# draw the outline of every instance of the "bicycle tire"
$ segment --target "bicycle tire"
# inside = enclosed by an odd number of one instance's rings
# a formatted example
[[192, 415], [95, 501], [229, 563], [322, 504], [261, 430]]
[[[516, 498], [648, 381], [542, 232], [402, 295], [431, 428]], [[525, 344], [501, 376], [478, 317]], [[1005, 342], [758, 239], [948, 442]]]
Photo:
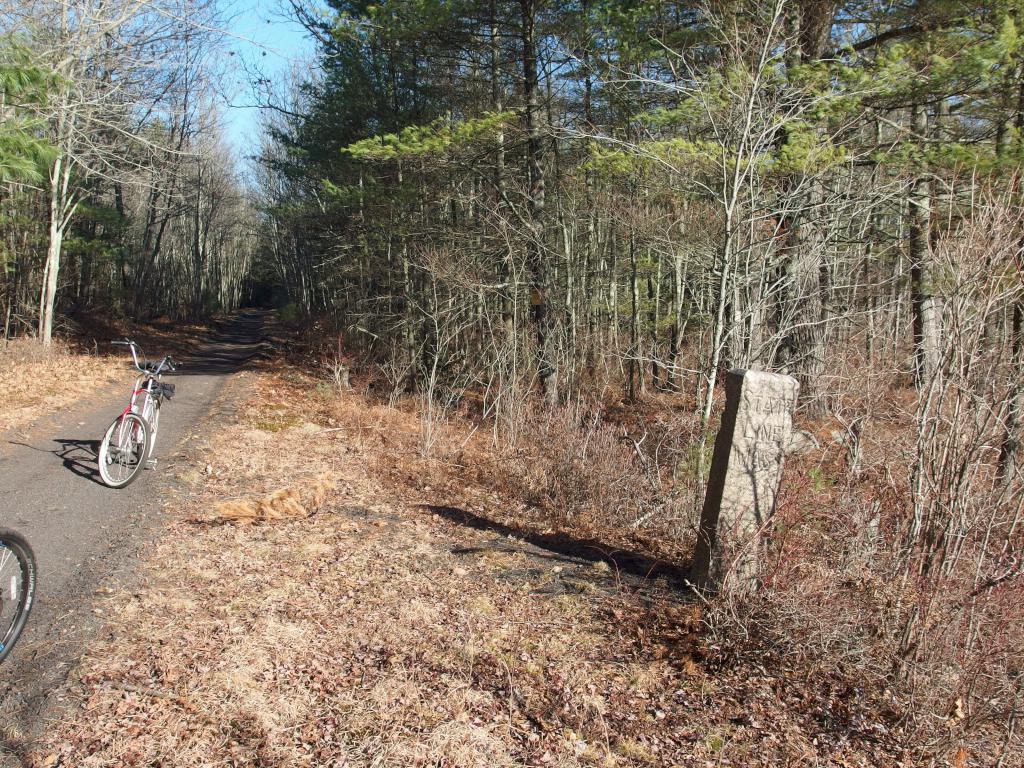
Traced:
[[[116, 417], [104, 434], [97, 456], [100, 476], [106, 486], [117, 489], [127, 487], [140, 475], [148, 460], [150, 440], [150, 430], [148, 422], [141, 416], [135, 413], [129, 413]], [[122, 422], [132, 423], [127, 439], [122, 433], [118, 437], [120, 441], [128, 440], [137, 461], [127, 469], [127, 474], [115, 478], [111, 473], [110, 468], [113, 464], [114, 455], [111, 449], [111, 441]], [[136, 452], [133, 446], [137, 441], [134, 436], [136, 428], [141, 430], [141, 446]], [[120, 460], [126, 446], [117, 446], [118, 466], [127, 466]]]
[[[5, 583], [0, 583], [0, 630], [0, 662], [7, 658], [23, 631], [32, 608], [36, 586], [37, 572], [35, 556], [28, 542], [19, 533], [0, 528], [0, 578]], [[7, 601], [13, 602], [15, 606], [9, 622], [7, 618]], [[17, 564], [16, 573], [7, 578], [7, 566]]]

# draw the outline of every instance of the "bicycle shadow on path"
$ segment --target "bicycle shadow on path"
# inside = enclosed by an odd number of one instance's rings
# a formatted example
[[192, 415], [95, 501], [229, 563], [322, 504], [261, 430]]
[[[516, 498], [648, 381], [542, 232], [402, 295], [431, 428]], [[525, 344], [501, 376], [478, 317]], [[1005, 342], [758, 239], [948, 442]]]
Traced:
[[51, 441], [59, 446], [51, 450], [38, 447], [22, 441], [8, 440], [7, 444], [26, 448], [41, 453], [52, 454], [62, 461], [65, 468], [78, 476], [103, 486], [98, 470], [97, 464], [100, 441], [95, 439], [55, 438]]
[[100, 441], [95, 439], [78, 439], [58, 438], [53, 441], [61, 446], [52, 452], [63, 461], [64, 467], [75, 474], [98, 484], [102, 483], [97, 467], [98, 453]]

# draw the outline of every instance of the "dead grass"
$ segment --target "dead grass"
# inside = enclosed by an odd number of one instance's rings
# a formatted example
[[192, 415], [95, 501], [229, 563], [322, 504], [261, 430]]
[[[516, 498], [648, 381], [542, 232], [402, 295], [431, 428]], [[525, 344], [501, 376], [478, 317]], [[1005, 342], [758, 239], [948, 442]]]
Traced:
[[[796, 680], [791, 670], [750, 663], [721, 669], [707, 666], [715, 651], [700, 638], [701, 612], [668, 589], [618, 578], [614, 570], [459, 522], [422, 505], [455, 502], [486, 519], [509, 514], [511, 501], [492, 487], [445, 474], [443, 462], [415, 463], [419, 426], [413, 413], [373, 406], [357, 396], [312, 397], [312, 384], [293, 372], [244, 376], [246, 397], [236, 416], [181, 473], [191, 490], [166, 537], [147, 555], [141, 586], [111, 595], [103, 609], [112, 619], [104, 638], [89, 650], [73, 679], [79, 706], [52, 730], [33, 758], [35, 766], [505, 766], [904, 765], [893, 717], [877, 713], [883, 728], [837, 726], [833, 714], [844, 705], [843, 690]], [[295, 423], [271, 431], [257, 427], [284, 405]]]
[[70, 327], [67, 338], [55, 339], [50, 347], [43, 347], [35, 338], [25, 337], [0, 342], [0, 432], [23, 427], [39, 417], [78, 407], [104, 387], [118, 383], [130, 383], [131, 374], [124, 349], [109, 346], [110, 339], [130, 336], [153, 353], [182, 355], [188, 352], [210, 328], [204, 325], [175, 323], [159, 319], [149, 324], [133, 324], [122, 321], [113, 322], [104, 317], [89, 317]]
[[119, 379], [120, 361], [111, 356], [101, 356], [75, 350], [66, 343], [59, 341], [44, 349], [35, 339], [14, 339], [0, 346], [0, 432], [21, 427], [41, 416], [79, 406], [82, 399], [104, 386]]

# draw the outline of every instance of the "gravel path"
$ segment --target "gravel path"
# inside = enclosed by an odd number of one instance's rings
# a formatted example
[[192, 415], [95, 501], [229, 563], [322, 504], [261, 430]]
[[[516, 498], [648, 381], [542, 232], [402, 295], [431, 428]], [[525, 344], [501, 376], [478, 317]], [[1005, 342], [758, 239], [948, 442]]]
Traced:
[[[189, 441], [202, 438], [215, 419], [206, 418], [225, 404], [227, 380], [267, 347], [262, 335], [266, 313], [248, 312], [233, 318], [184, 361], [174, 379], [176, 396], [163, 410], [157, 448], [158, 466], [124, 490], [111, 490], [100, 483], [96, 466], [96, 450], [103, 431], [124, 404], [131, 381], [127, 372], [123, 381], [54, 416], [45, 416], [29, 428], [0, 435], [0, 526], [19, 529], [33, 545], [39, 568], [37, 601], [28, 626], [10, 660], [0, 668], [0, 767], [18, 765], [31, 738], [45, 729], [47, 720], [59, 712], [61, 684], [104, 619], [94, 603], [97, 595], [131, 577], [139, 548], [160, 529], [160, 510], [175, 461], [187, 454]], [[68, 371], [68, 399], [75, 401], [74, 371]]]

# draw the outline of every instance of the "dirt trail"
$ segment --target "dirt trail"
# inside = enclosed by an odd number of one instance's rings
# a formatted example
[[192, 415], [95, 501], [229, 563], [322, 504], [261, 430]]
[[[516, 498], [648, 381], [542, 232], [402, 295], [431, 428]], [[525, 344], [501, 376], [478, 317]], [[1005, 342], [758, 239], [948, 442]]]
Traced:
[[[123, 381], [57, 415], [41, 418], [33, 427], [0, 435], [0, 525], [17, 529], [29, 539], [37, 556], [40, 577], [36, 605], [29, 625], [10, 662], [0, 668], [0, 766], [12, 765], [32, 734], [44, 730], [51, 697], [102, 620], [93, 604], [97, 593], [125, 580], [132, 572], [137, 551], [151, 535], [159, 518], [157, 513], [167, 498], [161, 491], [171, 476], [174, 464], [191, 440], [205, 438], [214, 419], [207, 419], [225, 394], [227, 379], [266, 349], [263, 333], [266, 313], [249, 311], [231, 319], [183, 361], [175, 378], [177, 394], [164, 411], [157, 450], [158, 467], [125, 490], [111, 490], [100, 484], [95, 462], [99, 436], [121, 408], [131, 381], [127, 370]], [[68, 371], [68, 399], [75, 398], [74, 371]]]

